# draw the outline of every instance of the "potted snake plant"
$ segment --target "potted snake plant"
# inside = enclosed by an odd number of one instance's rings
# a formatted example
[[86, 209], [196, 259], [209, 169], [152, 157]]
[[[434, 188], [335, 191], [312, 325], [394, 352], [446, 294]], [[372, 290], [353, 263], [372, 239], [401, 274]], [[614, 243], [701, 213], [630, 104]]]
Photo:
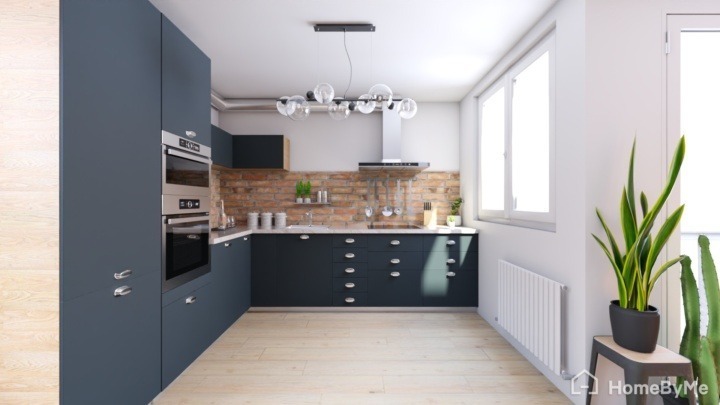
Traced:
[[676, 182], [685, 155], [685, 140], [683, 136], [677, 145], [671, 162], [667, 181], [656, 201], [651, 207], [644, 192], [640, 193], [638, 210], [635, 192], [634, 173], [635, 141], [631, 151], [627, 182], [623, 190], [620, 202], [621, 238], [616, 238], [608, 226], [600, 210], [595, 210], [606, 236], [607, 243], [596, 235], [592, 235], [608, 259], [617, 281], [618, 299], [611, 302], [609, 308], [612, 333], [614, 341], [622, 347], [639, 352], [649, 353], [655, 350], [659, 331], [660, 317], [658, 310], [649, 303], [650, 296], [657, 281], [663, 273], [681, 260], [683, 256], [673, 258], [662, 264], [658, 264], [658, 259], [670, 237], [679, 224], [684, 209], [683, 205], [674, 210], [659, 227], [655, 236], [651, 232]]

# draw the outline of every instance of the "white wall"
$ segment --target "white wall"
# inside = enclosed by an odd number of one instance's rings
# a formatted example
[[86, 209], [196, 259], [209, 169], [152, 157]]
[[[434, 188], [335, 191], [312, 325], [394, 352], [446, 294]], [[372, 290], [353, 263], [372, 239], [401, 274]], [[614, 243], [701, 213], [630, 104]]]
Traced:
[[[273, 112], [238, 112], [227, 111], [219, 113], [219, 126], [232, 134], [240, 135], [285, 134], [290, 140], [291, 159], [290, 166], [292, 171], [357, 171], [357, 163], [361, 161], [369, 162], [380, 161], [382, 153], [382, 128], [381, 115], [377, 113], [367, 115], [354, 113], [346, 121], [334, 121], [326, 113], [312, 112], [306, 121], [296, 122]], [[459, 103], [418, 103], [418, 113], [414, 118], [402, 121], [402, 160], [407, 161], [430, 161], [430, 171], [459, 171]]]
[[569, 289], [567, 297], [567, 371], [574, 374], [586, 367], [586, 353], [589, 349], [589, 342], [585, 333], [585, 231], [584, 226], [586, 205], [584, 192], [585, 144], [583, 137], [585, 110], [584, 106], [585, 94], [585, 8], [583, 0], [560, 0], [555, 6], [469, 94], [461, 103], [461, 172], [462, 194], [465, 201], [463, 217], [476, 218], [477, 150], [477, 103], [475, 97], [490, 84], [516, 59], [555, 24], [556, 62], [556, 232], [549, 232], [469, 220], [467, 224], [480, 230], [480, 242], [479, 313], [505, 336], [559, 388], [569, 394], [570, 385], [545, 367], [500, 328], [495, 320], [497, 313], [497, 260], [504, 259], [529, 269], [566, 285]]

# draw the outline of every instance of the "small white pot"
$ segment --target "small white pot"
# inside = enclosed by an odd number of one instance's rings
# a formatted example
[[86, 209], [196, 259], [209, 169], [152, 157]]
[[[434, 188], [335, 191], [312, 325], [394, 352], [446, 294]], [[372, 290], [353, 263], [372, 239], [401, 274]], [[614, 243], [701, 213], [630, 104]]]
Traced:
[[311, 202], [311, 198], [307, 197], [305, 198], [304, 199], [304, 203], [306, 204], [310, 204]]
[[[457, 215], [450, 215], [448, 216], [447, 225], [451, 227], [457, 226], [461, 226], [462, 224], [462, 220], [461, 216]], [[453, 219], [454, 217], [454, 221], [450, 221], [451, 216]]]
[[303, 198], [301, 197], [297, 197], [296, 199], [296, 203], [303, 203]]

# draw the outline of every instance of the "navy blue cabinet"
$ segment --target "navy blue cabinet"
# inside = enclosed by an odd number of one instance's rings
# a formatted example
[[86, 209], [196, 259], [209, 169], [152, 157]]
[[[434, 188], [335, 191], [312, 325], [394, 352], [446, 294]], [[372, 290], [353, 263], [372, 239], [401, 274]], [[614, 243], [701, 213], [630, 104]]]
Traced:
[[162, 129], [179, 136], [185, 137], [201, 144], [211, 146], [210, 102], [210, 75], [211, 63], [209, 58], [164, 15], [162, 21]]
[[229, 168], [233, 168], [233, 136], [216, 126], [212, 125], [211, 130], [211, 138], [212, 158], [213, 164], [220, 165]]
[[250, 251], [251, 243], [250, 236], [246, 236], [212, 246], [212, 272], [214, 296], [213, 298], [217, 307], [213, 315], [218, 322], [216, 327], [218, 336], [234, 323], [250, 306], [250, 285], [251, 281], [250, 266]]
[[60, 401], [66, 404], [100, 403], [147, 404], [160, 390], [160, 287], [160, 231], [161, 39], [161, 14], [146, 0], [111, 1], [65, 0], [61, 2], [61, 64], [60, 123], [61, 232]]
[[477, 235], [426, 235], [423, 239], [423, 262], [421, 286], [422, 300], [424, 306], [478, 306], [478, 240]]
[[239, 135], [232, 136], [233, 146], [233, 168], [256, 169], [278, 169], [289, 170], [289, 140], [282, 135]]
[[251, 277], [251, 306], [274, 306], [278, 305], [276, 284], [277, 284], [277, 256], [276, 236], [267, 234], [253, 235], [251, 250], [251, 266], [252, 270]]
[[301, 235], [277, 235], [277, 303], [282, 306], [330, 306], [333, 302], [333, 283], [332, 236], [319, 234], [305, 234]]

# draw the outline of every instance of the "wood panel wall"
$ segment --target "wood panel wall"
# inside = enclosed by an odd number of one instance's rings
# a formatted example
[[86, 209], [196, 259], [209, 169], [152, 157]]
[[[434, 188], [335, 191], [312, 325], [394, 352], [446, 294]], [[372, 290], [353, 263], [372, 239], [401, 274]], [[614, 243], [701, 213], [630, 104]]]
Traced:
[[0, 8], [0, 404], [57, 403], [59, 399], [59, 81], [59, 0], [1, 0]]

